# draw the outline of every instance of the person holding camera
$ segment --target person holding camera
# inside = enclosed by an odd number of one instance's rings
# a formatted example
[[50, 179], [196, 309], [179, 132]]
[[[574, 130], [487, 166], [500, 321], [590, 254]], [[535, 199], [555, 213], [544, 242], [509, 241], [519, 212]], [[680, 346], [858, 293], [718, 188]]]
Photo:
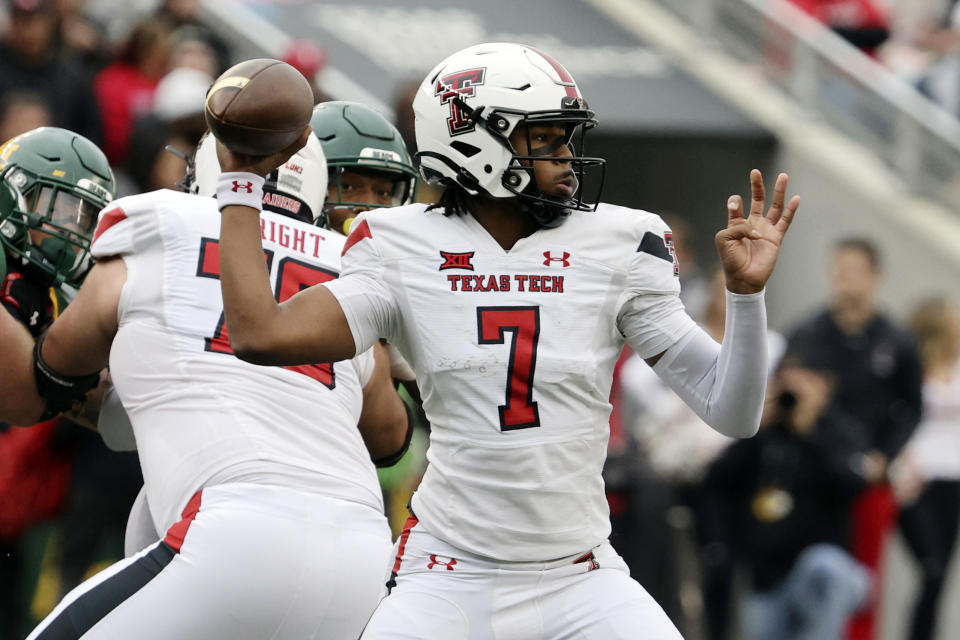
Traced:
[[[796, 360], [785, 361], [770, 382], [759, 434], [752, 439], [736, 441], [712, 463], [703, 482], [699, 505], [701, 534], [706, 555], [727, 558], [731, 567], [743, 567], [750, 572], [750, 588], [742, 602], [740, 624], [743, 638], [770, 640], [840, 639], [850, 615], [866, 601], [871, 581], [869, 572], [844, 550], [847, 544], [850, 503], [866, 479], [819, 435], [844, 417], [828, 409], [833, 383], [828, 374], [808, 368]], [[725, 629], [711, 629], [711, 637], [724, 637]]]

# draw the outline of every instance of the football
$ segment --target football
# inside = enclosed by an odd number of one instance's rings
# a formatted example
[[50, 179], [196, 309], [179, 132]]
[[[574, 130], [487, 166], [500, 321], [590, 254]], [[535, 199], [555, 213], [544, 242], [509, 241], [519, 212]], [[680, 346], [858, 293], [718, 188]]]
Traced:
[[275, 59], [252, 59], [240, 63], [225, 71], [211, 86], [207, 93], [204, 112], [207, 125], [214, 136], [233, 152], [256, 156], [263, 156], [275, 153], [292, 144], [309, 124], [314, 104], [313, 92], [306, 78], [291, 65]]

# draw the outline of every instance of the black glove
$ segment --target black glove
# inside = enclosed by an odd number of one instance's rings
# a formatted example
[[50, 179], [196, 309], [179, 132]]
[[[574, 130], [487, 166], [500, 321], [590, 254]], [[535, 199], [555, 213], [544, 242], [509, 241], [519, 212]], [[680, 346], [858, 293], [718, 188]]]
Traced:
[[5, 277], [0, 288], [0, 300], [6, 310], [10, 313], [28, 329], [35, 338], [52, 322], [52, 303], [49, 296], [49, 288], [36, 285], [29, 281], [20, 272], [10, 272]]

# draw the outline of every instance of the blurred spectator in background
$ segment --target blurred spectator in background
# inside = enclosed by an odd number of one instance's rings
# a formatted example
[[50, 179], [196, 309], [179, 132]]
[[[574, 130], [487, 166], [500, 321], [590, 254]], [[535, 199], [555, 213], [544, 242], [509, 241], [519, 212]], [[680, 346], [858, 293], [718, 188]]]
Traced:
[[220, 76], [221, 69], [218, 54], [213, 45], [209, 35], [209, 31], [194, 25], [186, 25], [176, 29], [173, 34], [173, 45], [170, 57], [169, 69], [174, 70], [182, 68], [194, 69], [212, 77]]
[[153, 106], [151, 110], [152, 115], [166, 123], [176, 134], [196, 143], [206, 130], [204, 110], [206, 91], [213, 82], [213, 77], [205, 72], [192, 68], [176, 68], [167, 73], [161, 80], [155, 92]]
[[327, 55], [325, 50], [310, 40], [304, 39], [294, 39], [284, 52], [282, 57], [283, 61], [297, 69], [308, 81], [313, 91], [315, 104], [328, 101], [329, 97], [324, 94], [318, 83], [318, 76], [327, 64]]
[[[217, 70], [217, 61], [212, 48], [203, 38], [203, 34], [189, 25], [176, 30], [170, 65], [171, 69], [159, 82], [154, 92], [152, 108], [149, 113], [138, 119], [131, 134], [130, 147], [136, 151], [129, 154], [120, 171], [119, 194], [124, 195], [174, 187], [183, 180], [186, 172], [186, 158], [191, 157], [200, 138], [207, 129], [203, 114], [206, 92], [214, 80], [212, 73]], [[170, 146], [181, 153], [165, 151], [166, 146]]]
[[[852, 554], [862, 563], [871, 569], [879, 582], [880, 564], [888, 535], [895, 523], [897, 507], [887, 479], [887, 463], [896, 457], [915, 429], [920, 416], [922, 371], [913, 338], [878, 310], [876, 297], [881, 278], [880, 256], [875, 246], [865, 238], [846, 238], [835, 244], [831, 262], [829, 303], [827, 308], [796, 328], [789, 340], [787, 353], [817, 369], [831, 372], [835, 375], [836, 386], [831, 405], [851, 419], [831, 426], [827, 437], [833, 440], [836, 450], [845, 452], [853, 468], [857, 469], [868, 483], [853, 504]], [[875, 602], [852, 622], [849, 637], [856, 640], [875, 640]]]
[[[0, 640], [19, 640], [28, 626], [27, 614], [37, 576], [31, 560], [27, 535], [38, 523], [54, 517], [60, 512], [70, 481], [72, 452], [63, 438], [57, 437], [60, 429], [76, 429], [77, 427], [63, 424], [63, 419], [57, 418], [28, 428], [16, 427], [0, 422]], [[0, 309], [0, 313], [7, 313], [6, 309]]]
[[202, 4], [200, 0], [161, 0], [155, 14], [156, 18], [173, 25], [177, 29], [189, 26], [196, 30], [214, 51], [217, 62], [217, 71], [211, 75], [218, 76], [231, 65], [231, 53], [229, 45], [219, 36], [201, 22], [201, 12]]
[[[735, 441], [712, 464], [703, 483], [698, 512], [705, 541], [713, 553], [728, 556], [734, 564], [750, 569], [750, 586], [741, 606], [741, 637], [750, 640], [839, 640], [850, 615], [867, 600], [871, 574], [846, 552], [850, 501], [864, 480], [850, 469], [845, 455], [820, 435], [842, 427], [843, 417], [828, 410], [832, 377], [787, 359], [770, 382], [759, 434], [751, 439]], [[712, 628], [710, 638], [724, 638], [728, 629]]]
[[887, 67], [910, 83], [916, 85], [920, 83], [939, 54], [932, 51], [925, 41], [935, 33], [942, 32], [947, 24], [946, 16], [950, 5], [954, 4], [956, 0], [890, 0], [890, 12], [891, 34], [879, 52], [880, 58]]
[[0, 144], [20, 134], [35, 128], [52, 125], [52, 111], [47, 102], [40, 96], [34, 92], [13, 90], [5, 93], [0, 98]]
[[[610, 542], [625, 561], [633, 578], [642, 583], [682, 634], [686, 634], [686, 620], [680, 595], [681, 579], [679, 568], [680, 545], [679, 536], [669, 522], [670, 512], [680, 500], [671, 481], [654, 468], [638, 427], [651, 417], [641, 412], [646, 400], [672, 393], [664, 388], [653, 370], [629, 348], [625, 348], [614, 369], [614, 382], [611, 392], [610, 432], [607, 457], [602, 471], [611, 522]], [[647, 385], [637, 394], [637, 383]]]
[[59, 16], [61, 41], [65, 50], [77, 58], [91, 76], [109, 63], [111, 54], [105, 26], [89, 13], [85, 11], [86, 0], [55, 0]]
[[953, 0], [902, 0], [895, 6], [896, 28], [893, 42], [884, 49], [884, 61], [897, 73], [916, 86], [925, 94], [955, 116], [960, 116], [960, 2]]
[[[214, 80], [207, 70], [216, 66], [211, 50], [205, 49], [202, 42], [184, 38], [174, 49], [173, 63], [175, 67], [160, 80], [154, 93], [152, 110], [137, 121], [131, 134], [130, 145], [135, 151], [128, 155], [118, 174], [118, 192], [123, 196], [166, 188], [176, 188], [186, 175], [186, 159], [192, 156], [199, 140], [207, 128], [203, 114], [206, 91]], [[167, 146], [173, 147], [177, 152], [166, 151]]]
[[810, 15], [818, 19], [831, 29], [867, 54], [873, 56], [880, 45], [886, 41], [890, 34], [887, 6], [880, 0], [788, 0]]
[[891, 466], [891, 479], [901, 507], [899, 525], [903, 537], [918, 563], [920, 572], [920, 591], [914, 605], [909, 640], [928, 640], [933, 637], [939, 602], [955, 546], [960, 518], [960, 312], [955, 305], [940, 297], [921, 303], [912, 315], [911, 327], [918, 341], [924, 369], [923, 418], [913, 437]]
[[97, 143], [102, 139], [102, 128], [96, 100], [92, 92], [90, 82], [83, 69], [75, 60], [63, 54], [59, 42], [59, 19], [54, 0], [6, 0], [5, 4], [9, 11], [9, 21], [0, 41], [0, 96], [18, 90], [31, 92], [41, 97], [52, 113], [53, 124], [75, 131]]
[[97, 75], [94, 85], [101, 111], [104, 129], [104, 149], [112, 166], [120, 166], [126, 158], [132, 130], [137, 119], [152, 109], [154, 91], [159, 81], [167, 73], [172, 45], [172, 25], [164, 19], [154, 17], [135, 26], [121, 47], [116, 60]]
[[138, 457], [135, 452], [117, 452], [109, 450], [96, 432], [74, 426], [70, 433], [74, 467], [63, 512], [58, 523], [59, 535], [58, 555], [59, 581], [59, 593], [53, 594], [55, 601], [59, 600], [87, 577], [123, 557], [123, 535], [129, 511], [143, 482]]
[[[196, 141], [176, 133], [169, 123], [153, 115], [149, 115], [138, 120], [131, 136], [131, 144], [137, 151], [128, 155], [124, 164], [118, 171], [118, 193], [121, 197], [163, 188], [175, 189], [184, 179], [186, 172], [186, 158], [190, 158], [196, 146]], [[183, 157], [176, 153], [166, 150], [168, 145], [183, 153]]]

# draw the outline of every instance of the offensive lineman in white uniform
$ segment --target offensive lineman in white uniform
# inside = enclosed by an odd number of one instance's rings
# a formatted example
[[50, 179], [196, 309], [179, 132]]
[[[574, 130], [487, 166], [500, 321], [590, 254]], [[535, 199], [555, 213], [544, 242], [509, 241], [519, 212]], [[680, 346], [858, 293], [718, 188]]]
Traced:
[[[413, 514], [397, 544], [392, 593], [378, 606], [363, 639], [676, 639], [680, 635], [605, 539], [611, 530], [601, 473], [606, 451], [612, 369], [625, 341], [712, 427], [728, 436], [749, 437], [758, 429], [766, 378], [764, 287], [799, 201], [795, 196], [785, 207], [786, 175], [778, 177], [771, 208], [764, 217], [765, 195], [759, 171], [751, 173], [752, 201], [748, 217], [736, 195], [728, 202], [728, 225], [716, 237], [728, 289], [726, 336], [721, 346], [699, 329], [683, 310], [668, 228], [656, 215], [615, 206], [585, 204], [578, 183], [586, 168], [604, 161], [576, 156], [570, 138], [596, 122], [568, 71], [546, 54], [522, 45], [496, 43], [470, 47], [447, 58], [427, 76], [414, 101], [421, 173], [447, 185], [439, 206], [416, 205], [361, 215], [346, 242], [342, 278], [278, 304], [267, 292], [257, 222], [258, 198], [235, 193], [222, 178], [217, 194], [224, 220], [221, 238], [222, 291], [233, 345], [240, 357], [259, 363], [283, 364], [349, 357], [383, 338], [396, 345], [415, 370], [432, 428], [426, 475], [412, 501]], [[221, 163], [232, 179], [255, 182], [284, 156], [251, 163], [218, 146]]]
[[[214, 199], [163, 190], [119, 200], [102, 211], [91, 249], [98, 261], [73, 304], [36, 345], [35, 358], [39, 392], [48, 410], [57, 411], [97, 376], [88, 375], [110, 364], [115, 386], [133, 426], [155, 527], [166, 536], [143, 551], [105, 570], [71, 591], [29, 639], [93, 638], [356, 638], [383, 592], [382, 578], [392, 545], [372, 459], [397, 452], [407, 431], [406, 411], [390, 380], [388, 359], [380, 346], [349, 361], [284, 368], [250, 365], [232, 356], [223, 319], [219, 288], [219, 217]], [[270, 268], [270, 286], [279, 300], [337, 275], [343, 238], [289, 216], [311, 221], [322, 205], [327, 171], [319, 143], [314, 139], [278, 171], [276, 188], [266, 199], [288, 214], [262, 213], [263, 263]]]
[[[314, 224], [346, 235], [353, 220], [362, 212], [374, 208], [393, 207], [410, 202], [416, 190], [417, 173], [399, 131], [382, 115], [368, 106], [356, 102], [330, 101], [315, 106], [310, 123], [323, 150], [328, 170], [327, 191], [321, 214], [315, 216]], [[110, 447], [119, 450], [134, 450], [135, 446], [129, 424], [115, 395], [110, 393], [100, 415], [99, 430]], [[132, 509], [125, 533], [125, 555], [130, 556], [153, 543], [160, 537], [154, 529], [145, 494], [142, 490]], [[215, 196], [219, 171], [213, 138], [205, 138], [195, 158], [193, 175], [187, 179], [190, 192], [209, 197]], [[409, 366], [391, 345], [385, 345], [390, 358], [392, 376], [403, 383], [414, 398], [419, 398]], [[378, 466], [390, 466], [397, 461], [389, 460], [378, 461]]]

